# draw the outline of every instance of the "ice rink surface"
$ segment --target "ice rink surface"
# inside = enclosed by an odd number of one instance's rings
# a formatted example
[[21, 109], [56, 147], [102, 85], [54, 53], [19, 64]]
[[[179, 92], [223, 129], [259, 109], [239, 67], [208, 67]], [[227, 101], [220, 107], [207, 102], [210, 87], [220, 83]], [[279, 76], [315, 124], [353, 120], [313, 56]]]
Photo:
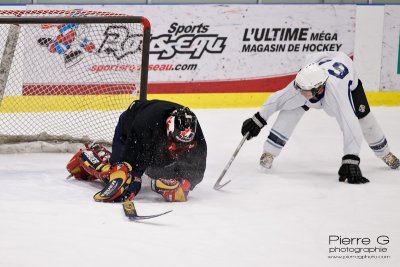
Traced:
[[[285, 148], [268, 173], [259, 172], [258, 164], [264, 141], [274, 117], [258, 138], [246, 142], [224, 178], [233, 181], [218, 193], [212, 186], [241, 140], [240, 130], [243, 120], [253, 115], [256, 109], [194, 110], [198, 116], [208, 143], [207, 168], [204, 179], [190, 194], [187, 203], [165, 203], [158, 194], [151, 191], [147, 180], [134, 202], [140, 216], [174, 209], [172, 213], [147, 221], [133, 222], [124, 217], [121, 204], [95, 203], [91, 197], [102, 188], [101, 184], [64, 179], [68, 175], [65, 166], [72, 154], [0, 154], [0, 267], [11, 267], [131, 266], [142, 267], [162, 266], [166, 267], [245, 266], [257, 267], [272, 266], [276, 267], [367, 266], [400, 266], [400, 172], [392, 170], [376, 157], [364, 142], [361, 154], [361, 170], [371, 182], [362, 186], [338, 182], [337, 174], [342, 155], [342, 136], [336, 122], [322, 111], [311, 110], [305, 114]], [[400, 156], [400, 108], [380, 108], [372, 108], [385, 133], [393, 152]], [[369, 244], [358, 243], [346, 244], [346, 238], [362, 238], [370, 240]], [[340, 236], [345, 244], [334, 241], [329, 244], [329, 236]], [[333, 259], [328, 256], [354, 257], [349, 259], [338, 258]], [[336, 247], [336, 252], [328, 252]]]

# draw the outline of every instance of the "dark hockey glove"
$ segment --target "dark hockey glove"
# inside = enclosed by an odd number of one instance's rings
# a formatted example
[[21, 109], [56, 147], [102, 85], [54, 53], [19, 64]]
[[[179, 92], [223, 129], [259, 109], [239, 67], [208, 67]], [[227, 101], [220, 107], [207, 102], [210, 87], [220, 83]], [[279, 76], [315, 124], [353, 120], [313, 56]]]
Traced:
[[261, 116], [259, 112], [257, 112], [254, 116], [244, 121], [242, 127], [241, 132], [243, 136], [247, 133], [249, 133], [247, 140], [249, 140], [254, 137], [255, 137], [259, 134], [261, 130], [267, 123]]
[[342, 157], [342, 164], [338, 172], [339, 176], [339, 181], [344, 183], [347, 179], [348, 184], [363, 184], [369, 182], [368, 178], [363, 177], [361, 171], [359, 167], [360, 159], [358, 156], [349, 154]]

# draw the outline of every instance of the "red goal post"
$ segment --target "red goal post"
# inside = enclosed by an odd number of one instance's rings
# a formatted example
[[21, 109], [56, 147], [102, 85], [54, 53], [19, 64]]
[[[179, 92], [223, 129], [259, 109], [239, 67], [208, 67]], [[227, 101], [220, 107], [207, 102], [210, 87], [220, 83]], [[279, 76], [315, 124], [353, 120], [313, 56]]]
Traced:
[[110, 144], [115, 126], [119, 115], [135, 98], [146, 99], [147, 91], [150, 33], [150, 23], [145, 17], [129, 16], [107, 12], [72, 10], [1, 10], [0, 18], [0, 144], [35, 141], [72, 142], [89, 142], [94, 140]]

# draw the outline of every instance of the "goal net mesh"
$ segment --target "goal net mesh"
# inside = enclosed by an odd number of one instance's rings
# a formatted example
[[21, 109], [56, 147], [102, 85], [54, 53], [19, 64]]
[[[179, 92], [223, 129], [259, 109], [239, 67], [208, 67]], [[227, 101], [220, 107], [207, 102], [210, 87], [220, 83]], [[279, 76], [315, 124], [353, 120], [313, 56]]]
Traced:
[[70, 142], [86, 142], [95, 141], [111, 144], [115, 126], [121, 112], [127, 108], [134, 99], [146, 97], [147, 73], [146, 51], [149, 37], [144, 34], [146, 26], [141, 17], [130, 17], [103, 12], [50, 10], [34, 10], [14, 11], [6, 10], [0, 12], [0, 144], [35, 141]]

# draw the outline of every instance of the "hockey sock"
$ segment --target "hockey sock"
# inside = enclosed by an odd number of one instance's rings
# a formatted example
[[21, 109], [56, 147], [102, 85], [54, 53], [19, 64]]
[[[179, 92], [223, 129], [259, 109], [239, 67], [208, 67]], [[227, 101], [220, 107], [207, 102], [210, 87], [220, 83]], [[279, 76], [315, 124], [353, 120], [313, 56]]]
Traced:
[[382, 158], [390, 152], [390, 149], [385, 136], [379, 125], [376, 120], [372, 113], [370, 113], [365, 117], [359, 120], [359, 121], [364, 137], [367, 142], [369, 146], [373, 151], [377, 157]]

